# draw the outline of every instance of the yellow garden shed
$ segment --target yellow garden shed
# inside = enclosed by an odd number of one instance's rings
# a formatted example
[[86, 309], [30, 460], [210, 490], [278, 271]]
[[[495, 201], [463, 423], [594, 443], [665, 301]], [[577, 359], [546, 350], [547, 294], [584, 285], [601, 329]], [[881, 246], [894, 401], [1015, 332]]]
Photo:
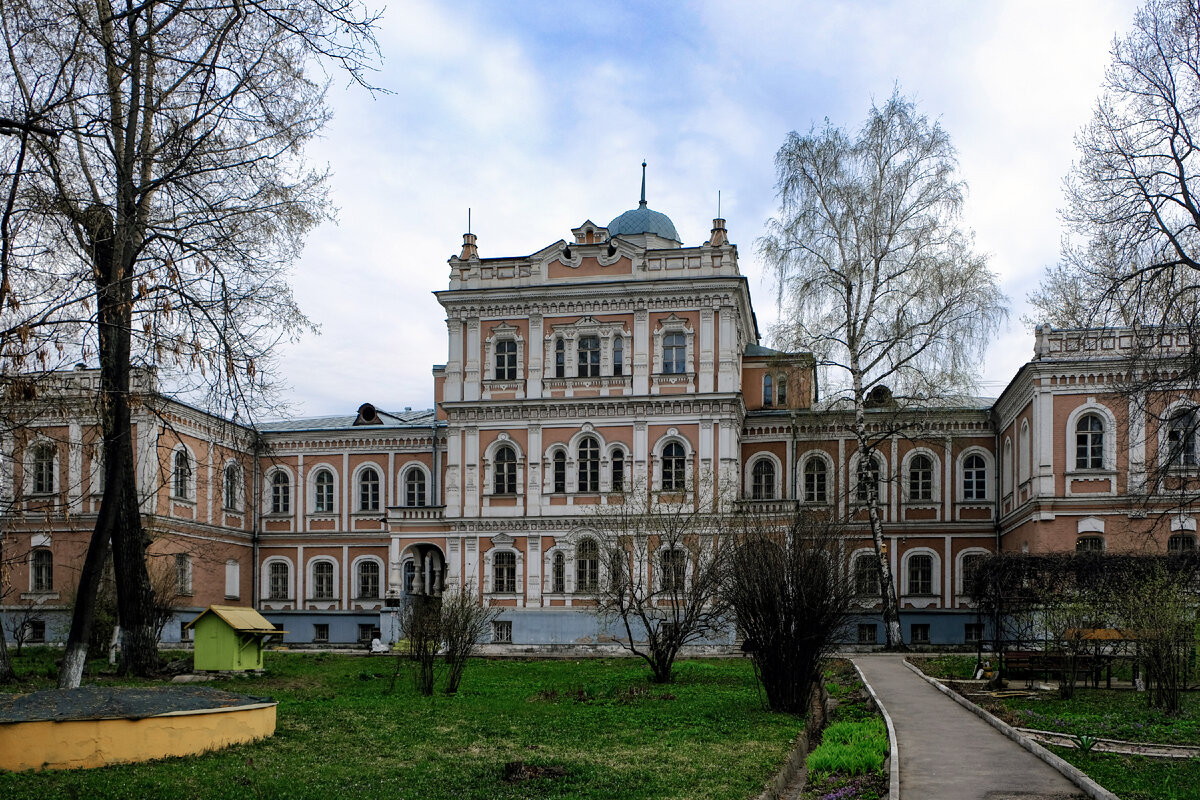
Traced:
[[194, 649], [194, 669], [199, 670], [225, 671], [248, 670], [261, 670], [263, 666], [262, 648], [270, 634], [283, 633], [254, 609], [245, 607], [222, 605], [212, 605], [185, 626], [193, 629]]

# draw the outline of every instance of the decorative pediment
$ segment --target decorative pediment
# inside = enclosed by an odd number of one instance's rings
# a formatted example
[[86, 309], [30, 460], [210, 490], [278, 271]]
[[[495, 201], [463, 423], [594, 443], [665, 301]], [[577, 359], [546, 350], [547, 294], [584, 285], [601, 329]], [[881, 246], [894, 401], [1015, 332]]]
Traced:
[[491, 542], [493, 547], [508, 547], [512, 546], [515, 540], [512, 536], [504, 533], [496, 533], [491, 536]]
[[503, 322], [491, 328], [489, 333], [488, 342], [498, 338], [506, 338], [521, 339], [521, 333], [519, 328], [506, 322]]

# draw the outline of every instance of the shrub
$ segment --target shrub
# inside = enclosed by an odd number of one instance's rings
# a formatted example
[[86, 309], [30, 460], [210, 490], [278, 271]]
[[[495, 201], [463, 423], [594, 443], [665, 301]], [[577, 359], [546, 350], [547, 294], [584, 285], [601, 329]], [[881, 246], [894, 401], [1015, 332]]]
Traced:
[[867, 720], [852, 722], [839, 722], [829, 725], [824, 731], [821, 744], [808, 755], [807, 764], [809, 772], [815, 775], [837, 772], [852, 775], [881, 771], [888, 752], [888, 741], [886, 728], [882, 720], [876, 717]]

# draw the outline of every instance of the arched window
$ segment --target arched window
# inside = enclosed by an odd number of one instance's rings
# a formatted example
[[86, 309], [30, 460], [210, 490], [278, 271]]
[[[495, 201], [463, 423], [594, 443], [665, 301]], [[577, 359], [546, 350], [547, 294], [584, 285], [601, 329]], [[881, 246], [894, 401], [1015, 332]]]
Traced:
[[289, 565], [282, 561], [274, 561], [269, 564], [268, 573], [268, 597], [272, 600], [285, 600], [289, 598], [290, 574]]
[[858, 596], [867, 599], [878, 600], [881, 596], [879, 576], [879, 567], [873, 554], [863, 553], [854, 558], [853, 572], [855, 591]]
[[283, 470], [278, 470], [271, 476], [271, 514], [285, 514], [290, 513], [290, 478]]
[[493, 484], [494, 494], [517, 494], [517, 463], [515, 451], [511, 446], [503, 445], [496, 451], [494, 467], [494, 479]]
[[334, 480], [332, 472], [327, 469], [319, 469], [314, 478], [314, 512], [319, 513], [332, 513], [334, 509]]
[[561, 593], [565, 592], [565, 555], [561, 552], [555, 552], [552, 563], [552, 586], [551, 591], [555, 593]]
[[980, 564], [981, 564], [986, 556], [982, 553], [976, 552], [963, 555], [961, 561], [961, 575], [960, 577], [963, 595], [971, 595], [974, 589], [974, 585]]
[[1102, 536], [1081, 536], [1077, 539], [1076, 548], [1076, 552], [1104, 552], [1104, 541]]
[[1019, 437], [1019, 449], [1017, 454], [1018, 462], [1018, 473], [1019, 483], [1024, 483], [1030, 479], [1032, 472], [1032, 461], [1031, 430], [1028, 420], [1022, 420]]
[[[405, 497], [405, 505], [409, 507], [422, 507], [427, 504], [426, 495], [426, 476], [421, 469], [413, 467], [406, 472], [404, 477]], [[513, 469], [513, 490], [515, 493], [515, 470]], [[499, 453], [497, 453], [497, 472], [499, 467]], [[502, 448], [510, 453], [512, 449]], [[513, 465], [515, 469], [515, 459]]]
[[986, 499], [986, 462], [982, 455], [976, 453], [966, 457], [963, 462], [963, 499], [969, 501], [981, 501]]
[[329, 561], [317, 561], [312, 564], [312, 598], [320, 600], [334, 599], [334, 564]]
[[804, 499], [806, 503], [827, 503], [827, 466], [824, 460], [818, 457], [811, 457], [805, 463], [803, 472], [804, 482]]
[[660, 558], [660, 577], [662, 590], [670, 593], [682, 591], [685, 587], [686, 573], [686, 557], [683, 551], [676, 548], [661, 551]]
[[242, 475], [241, 470], [236, 464], [230, 463], [224, 468], [224, 507], [235, 511], [241, 507], [241, 493]]
[[191, 460], [186, 450], [180, 449], [175, 452], [173, 460], [173, 496], [180, 499], [189, 499], [192, 474]]
[[777, 406], [786, 407], [787, 403], [787, 380], [786, 375], [781, 374], [776, 377]]
[[578, 367], [577, 376], [582, 377], [598, 377], [600, 373], [600, 341], [598, 336], [581, 336], [577, 341]]
[[552, 460], [553, 493], [566, 493], [566, 485], [567, 459], [565, 450], [559, 449], [554, 454]]
[[359, 511], [378, 511], [380, 507], [380, 478], [379, 473], [374, 467], [367, 467], [359, 475]]
[[46, 549], [34, 549], [31, 554], [31, 592], [51, 592], [53, 588], [53, 563], [51, 550]]
[[876, 455], [872, 454], [860, 460], [857, 470], [855, 495], [858, 501], [866, 502], [879, 496], [879, 485], [881, 472], [879, 460]]
[[685, 468], [685, 454], [683, 446], [677, 442], [670, 442], [662, 449], [662, 467], [661, 490], [665, 492], [685, 492], [686, 481]]
[[495, 369], [495, 380], [501, 380], [512, 381], [517, 379], [517, 342], [511, 339], [501, 339], [495, 343], [495, 354], [496, 358]]
[[368, 559], [357, 562], [357, 597], [361, 599], [378, 599], [380, 595], [380, 567], [378, 562]]
[[411, 595], [416, 593], [414, 589], [416, 581], [416, 565], [413, 559], [409, 559], [403, 563], [403, 585], [405, 594]]
[[1168, 553], [1174, 554], [1178, 554], [1195, 551], [1197, 548], [1197, 540], [1195, 535], [1191, 534], [1172, 534], [1168, 540]]
[[686, 334], [679, 332], [664, 334], [663, 339], [663, 373], [668, 374], [683, 374], [687, 372], [686, 357]]
[[909, 464], [909, 500], [914, 501], [931, 501], [933, 497], [933, 461], [928, 455], [918, 454], [912, 458]]
[[1007, 495], [1011, 493], [1012, 489], [1013, 467], [1012, 443], [1010, 438], [1005, 438], [1003, 446], [1002, 465], [1002, 494]]
[[593, 593], [597, 590], [599, 577], [599, 549], [596, 541], [589, 539], [582, 539], [576, 547], [576, 590], [580, 592]]
[[554, 376], [557, 378], [565, 378], [565, 340], [558, 337], [555, 341], [554, 351], [555, 357], [555, 371]]
[[1200, 415], [1194, 407], [1176, 412], [1169, 420], [1168, 435], [1168, 448], [1170, 465], [1188, 467], [1197, 465], [1197, 449], [1196, 445], [1197, 431], [1200, 426]]
[[31, 463], [32, 477], [30, 483], [30, 490], [32, 494], [52, 494], [54, 490], [54, 458], [55, 454], [54, 447], [47, 443], [41, 443], [34, 446], [32, 453]]
[[763, 375], [763, 387], [762, 391], [763, 401], [763, 407], [772, 407], [774, 399], [773, 379], [770, 374]]
[[927, 554], [919, 553], [908, 557], [908, 595], [930, 595], [934, 594], [933, 569], [933, 557]]
[[613, 376], [621, 376], [624, 374], [624, 351], [623, 338], [619, 336], [614, 338], [612, 347], [613, 361]]
[[761, 458], [754, 463], [752, 468], [751, 485], [751, 495], [753, 500], [770, 500], [775, 499], [775, 464], [767, 458]]
[[1102, 419], [1094, 414], [1087, 414], [1079, 419], [1076, 425], [1076, 445], [1075, 468], [1079, 470], [1098, 470], [1104, 468], [1104, 427]]
[[625, 455], [623, 450], [618, 448], [612, 451], [611, 466], [611, 491], [616, 492], [624, 492], [625, 463]]
[[493, 558], [493, 591], [497, 593], [516, 593], [516, 554], [511, 551], [496, 552]]
[[600, 456], [600, 449], [597, 441], [594, 437], [588, 436], [580, 440], [578, 447], [578, 492], [599, 492]]

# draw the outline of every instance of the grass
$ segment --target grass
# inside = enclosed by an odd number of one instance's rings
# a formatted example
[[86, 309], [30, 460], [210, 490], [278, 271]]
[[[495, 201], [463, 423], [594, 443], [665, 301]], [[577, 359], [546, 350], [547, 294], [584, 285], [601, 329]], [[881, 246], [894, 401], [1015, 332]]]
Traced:
[[1085, 754], [1074, 748], [1051, 747], [1050, 749], [1124, 800], [1197, 800], [1200, 796], [1200, 758], [1181, 761], [1097, 753]]
[[[321, 798], [350, 795], [428, 800], [459, 798], [745, 798], [758, 792], [780, 764], [802, 723], [794, 718], [762, 710], [749, 662], [741, 660], [682, 661], [676, 683], [666, 686], [649, 685], [645, 668], [633, 660], [537, 661], [473, 661], [458, 696], [423, 698], [403, 674], [391, 695], [387, 691], [394, 662], [389, 658], [315, 654], [267, 653], [267, 675], [211, 682], [209, 686], [279, 699], [277, 732], [271, 739], [197, 757], [73, 772], [0, 773], [0, 798], [48, 800], [59, 797], [252, 798], [258, 797]], [[54, 651], [22, 657], [23, 690], [50, 684]], [[88, 683], [111, 683], [117, 680], [100, 676]]]
[[1073, 735], [1117, 739], [1136, 742], [1152, 742], [1200, 746], [1200, 697], [1194, 692], [1182, 693], [1182, 713], [1175, 717], [1147, 707], [1146, 694], [1127, 690], [1077, 689], [1074, 699], [1064, 700], [1049, 692], [1034, 698], [1019, 697], [1000, 699], [983, 698], [982, 703], [1014, 726], [1061, 732]]
[[976, 656], [972, 655], [952, 654], [946, 654], [928, 657], [909, 656], [908, 660], [928, 676], [941, 679], [972, 679], [975, 673], [977, 661]]
[[807, 761], [808, 781], [803, 796], [804, 800], [876, 800], [886, 795], [888, 778], [883, 769], [888, 750], [887, 729], [882, 719], [867, 701], [866, 693], [852, 666], [847, 661], [835, 661], [825, 673], [826, 686], [831, 696], [839, 702], [822, 736], [820, 744], [809, 753]]

